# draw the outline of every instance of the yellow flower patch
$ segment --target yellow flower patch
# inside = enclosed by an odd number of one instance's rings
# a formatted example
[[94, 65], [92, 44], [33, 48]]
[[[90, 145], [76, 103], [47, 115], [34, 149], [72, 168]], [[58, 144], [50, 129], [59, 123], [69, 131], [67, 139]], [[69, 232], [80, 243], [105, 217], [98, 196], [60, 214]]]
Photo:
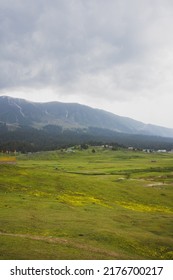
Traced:
[[57, 197], [57, 200], [60, 202], [65, 203], [72, 206], [78, 206], [80, 207], [85, 205], [94, 204], [99, 205], [105, 207], [111, 208], [111, 207], [99, 199], [96, 198], [91, 196], [88, 196], [82, 193], [76, 192], [77, 193], [69, 194], [64, 194]]
[[0, 162], [4, 163], [7, 162], [7, 163], [10, 162], [16, 162], [16, 157], [6, 157], [2, 156], [4, 157], [0, 157]]
[[168, 214], [173, 214], [173, 209], [172, 209], [168, 207], [159, 206], [153, 205], [149, 205], [127, 202], [122, 202], [116, 201], [116, 205], [117, 204], [123, 207], [134, 211], [145, 212], [162, 212]]

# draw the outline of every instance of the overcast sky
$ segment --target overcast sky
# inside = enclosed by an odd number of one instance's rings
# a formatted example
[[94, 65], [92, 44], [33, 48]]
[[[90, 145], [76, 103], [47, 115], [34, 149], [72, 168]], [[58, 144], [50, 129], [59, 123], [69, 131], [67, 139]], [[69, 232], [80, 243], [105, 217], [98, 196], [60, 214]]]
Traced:
[[35, 101], [50, 101], [55, 100], [65, 102], [76, 102], [107, 110], [119, 115], [126, 116], [145, 122], [173, 128], [173, 12], [173, 0], [167, 0], [0, 0], [0, 95], [8, 95]]

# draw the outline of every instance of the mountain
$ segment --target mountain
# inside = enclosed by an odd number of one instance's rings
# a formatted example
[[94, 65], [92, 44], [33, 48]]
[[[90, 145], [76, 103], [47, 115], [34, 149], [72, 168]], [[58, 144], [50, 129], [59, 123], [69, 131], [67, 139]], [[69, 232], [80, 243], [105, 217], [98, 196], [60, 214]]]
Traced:
[[75, 103], [66, 103], [56, 102], [40, 103], [27, 101], [23, 99], [13, 98], [5, 96], [0, 96], [0, 126], [3, 130], [5, 124], [8, 130], [14, 130], [20, 127], [30, 127], [38, 129], [42, 129], [47, 126], [53, 125], [62, 127], [64, 129], [88, 129], [92, 127], [109, 130], [120, 133], [142, 135], [150, 135], [165, 137], [173, 137], [173, 129], [143, 123], [126, 117], [122, 117], [106, 111], [98, 109], [93, 109], [93, 108]]
[[90, 143], [94, 145], [101, 144], [111, 144], [115, 149], [121, 146], [134, 146], [135, 148], [164, 149], [170, 150], [173, 149], [173, 129], [166, 128], [153, 125], [148, 125], [143, 123], [126, 117], [122, 117], [105, 111], [74, 103], [64, 103], [58, 102], [40, 103], [30, 102], [23, 99], [13, 98], [5, 96], [0, 96], [0, 151], [9, 151], [34, 152], [44, 150], [52, 150], [73, 145]]

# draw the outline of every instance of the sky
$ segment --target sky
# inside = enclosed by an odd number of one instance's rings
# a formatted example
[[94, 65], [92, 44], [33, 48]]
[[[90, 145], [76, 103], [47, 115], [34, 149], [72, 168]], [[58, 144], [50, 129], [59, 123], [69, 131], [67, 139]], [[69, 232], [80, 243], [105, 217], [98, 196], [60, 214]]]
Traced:
[[36, 0], [0, 0], [0, 96], [5, 95], [41, 102], [53, 101], [81, 103], [92, 107], [106, 110], [122, 116], [126, 116], [144, 122], [173, 128], [173, 35], [172, 31], [173, 23], [173, 0], [167, 0]]

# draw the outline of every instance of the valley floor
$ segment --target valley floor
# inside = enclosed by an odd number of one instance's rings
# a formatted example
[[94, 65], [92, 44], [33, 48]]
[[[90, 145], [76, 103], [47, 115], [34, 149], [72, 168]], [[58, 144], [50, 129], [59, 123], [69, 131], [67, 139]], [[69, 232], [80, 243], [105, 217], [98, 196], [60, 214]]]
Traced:
[[9, 161], [0, 154], [0, 175], [0, 209], [0, 259], [7, 259], [111, 259], [173, 259], [173, 154], [146, 153], [142, 152], [122, 150], [113, 151], [99, 147], [91, 147], [83, 151], [79, 149], [60, 150], [52, 152], [43, 152], [11, 157]]

